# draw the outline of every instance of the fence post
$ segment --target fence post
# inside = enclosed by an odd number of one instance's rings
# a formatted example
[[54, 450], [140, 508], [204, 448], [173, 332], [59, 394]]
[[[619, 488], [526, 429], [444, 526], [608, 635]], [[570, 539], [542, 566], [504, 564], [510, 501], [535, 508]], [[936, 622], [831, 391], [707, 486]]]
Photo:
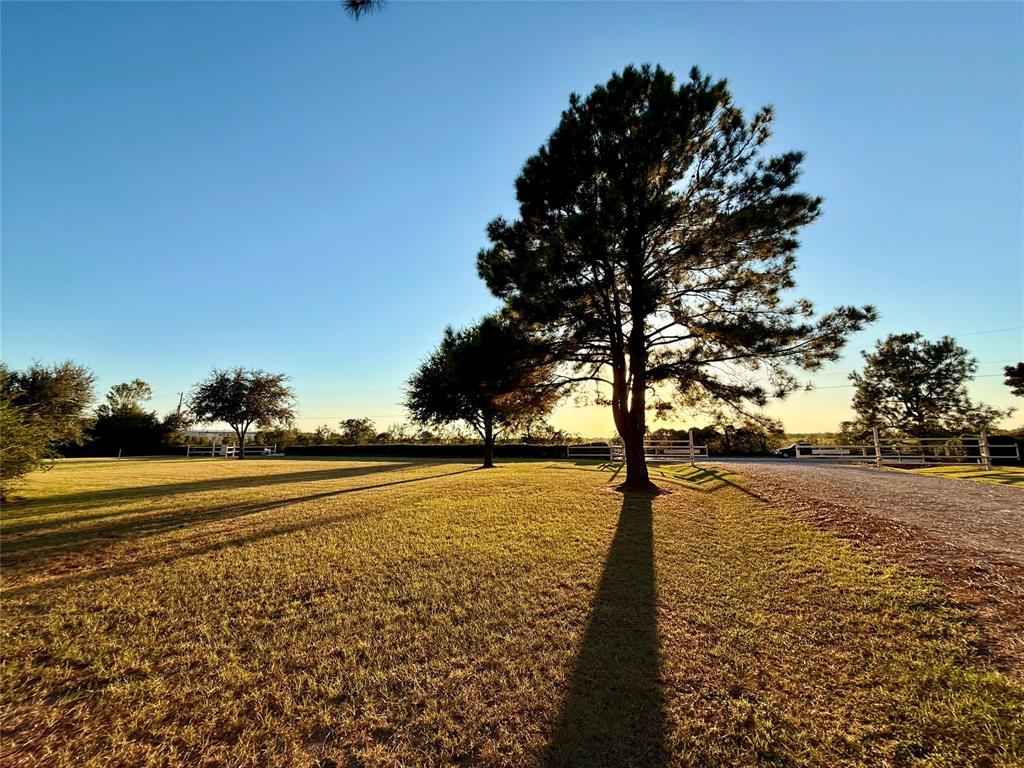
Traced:
[[979, 445], [983, 468], [988, 471], [992, 470], [991, 452], [986, 432], [983, 428], [980, 432]]
[[691, 427], [688, 431], [688, 446], [690, 462], [690, 466], [695, 466], [694, 459], [694, 441], [693, 430]]
[[877, 426], [872, 427], [872, 433], [875, 453], [875, 457], [876, 468], [882, 468], [882, 454], [881, 450], [879, 430]]

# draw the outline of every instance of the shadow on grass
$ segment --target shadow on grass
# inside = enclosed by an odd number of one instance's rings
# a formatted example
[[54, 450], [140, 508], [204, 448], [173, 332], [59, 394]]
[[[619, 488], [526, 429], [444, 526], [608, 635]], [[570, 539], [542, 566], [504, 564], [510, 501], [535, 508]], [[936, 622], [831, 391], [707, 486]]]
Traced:
[[[103, 524], [5, 540], [2, 560], [5, 568], [17, 568], [31, 566], [38, 562], [82, 552], [91, 553], [125, 539], [135, 542], [170, 531], [207, 523], [239, 518], [289, 506], [359, 492], [431, 480], [476, 471], [472, 468], [425, 476], [339, 489], [269, 501], [244, 504], [233, 504], [204, 509], [182, 510], [151, 515], [130, 515], [125, 518]], [[331, 521], [318, 515], [314, 520], [304, 520], [297, 524], [276, 529], [280, 533], [287, 533]], [[132, 562], [128, 570], [155, 564], [160, 558]], [[189, 556], [206, 550], [200, 549], [185, 549], [173, 558]], [[66, 582], [64, 578], [45, 583], [50, 586]], [[248, 539], [243, 538], [237, 543], [246, 543]], [[17, 588], [8, 594], [18, 594]]]
[[[768, 500], [730, 479], [732, 473], [726, 470], [698, 466], [653, 464], [648, 466], [652, 481], [663, 481], [702, 493], [713, 493], [727, 488], [731, 488], [767, 504]], [[573, 466], [559, 465], [551, 465], [554, 469], [579, 469], [591, 471], [610, 472], [608, 482], [612, 483], [620, 473], [624, 465], [605, 461], [587, 460], [573, 461]]]
[[21, 502], [10, 513], [4, 515], [4, 533], [38, 531], [86, 521], [133, 514], [137, 511], [132, 507], [88, 515], [79, 514], [56, 520], [21, 522], [24, 518], [63, 511], [54, 508], [72, 507], [76, 510], [111, 504], [122, 504], [139, 500], [184, 494], [332, 480], [411, 468], [417, 466], [432, 466], [436, 463], [410, 462], [391, 462], [387, 464], [270, 474], [252, 475], [112, 489], [55, 495]]
[[971, 479], [985, 480], [991, 483], [1007, 485], [1024, 485], [1024, 472], [1004, 472], [994, 471], [981, 474], [972, 475]]
[[652, 494], [625, 491], [617, 529], [609, 551], [586, 631], [574, 666], [560, 718], [544, 758], [546, 766], [661, 766], [665, 764], [664, 729], [665, 718], [659, 675], [654, 571]]

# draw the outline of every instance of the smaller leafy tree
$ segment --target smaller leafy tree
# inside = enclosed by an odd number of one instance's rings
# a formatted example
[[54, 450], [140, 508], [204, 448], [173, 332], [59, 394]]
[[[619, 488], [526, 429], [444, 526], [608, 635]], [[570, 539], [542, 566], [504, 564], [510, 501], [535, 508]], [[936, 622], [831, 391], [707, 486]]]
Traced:
[[412, 441], [414, 432], [410, 425], [403, 423], [393, 423], [384, 431], [382, 442], [389, 443], [407, 443]]
[[946, 336], [933, 343], [917, 332], [891, 335], [876, 343], [874, 351], [861, 353], [866, 363], [864, 370], [849, 375], [855, 387], [853, 407], [858, 419], [843, 425], [844, 434], [865, 434], [874, 425], [892, 433], [914, 437], [936, 436], [969, 429], [988, 428], [1012, 412], [973, 402], [965, 389], [977, 369], [977, 361], [951, 337]]
[[19, 409], [32, 418], [34, 427], [45, 430], [50, 445], [80, 444], [84, 441], [87, 422], [86, 410], [92, 402], [95, 377], [87, 367], [68, 361], [49, 366], [34, 363], [23, 371], [10, 370], [3, 366], [0, 387], [12, 406]]
[[1024, 398], [1024, 362], [1019, 362], [1013, 365], [1004, 367], [1004, 381], [1014, 395]]
[[322, 441], [317, 438], [316, 433], [304, 433], [292, 426], [283, 425], [270, 428], [265, 428], [260, 431], [260, 439], [265, 444], [275, 444], [279, 450], [285, 447], [295, 445], [303, 445], [322, 444]]
[[195, 386], [190, 396], [189, 410], [195, 421], [202, 423], [227, 423], [235, 433], [239, 442], [238, 458], [243, 460], [246, 436], [251, 426], [268, 429], [292, 424], [295, 418], [293, 390], [286, 384], [288, 377], [283, 374], [275, 374], [256, 369], [239, 368], [225, 370], [214, 369], [209, 377]]
[[143, 403], [149, 401], [152, 396], [152, 389], [148, 383], [137, 378], [130, 382], [120, 383], [111, 387], [106, 396], [106, 403], [100, 405], [97, 410], [100, 415], [109, 414], [124, 414], [144, 412]]
[[545, 345], [522, 326], [505, 317], [494, 315], [485, 318], [477, 324], [459, 331], [447, 328], [440, 343], [408, 381], [406, 407], [419, 423], [439, 426], [461, 421], [469, 425], [478, 433], [484, 444], [483, 468], [493, 468], [493, 449], [496, 438], [505, 430], [526, 424], [550, 410], [558, 398], [559, 384], [556, 368]]
[[773, 425], [754, 420], [747, 420], [738, 425], [727, 424], [722, 427], [723, 436], [722, 443], [723, 453], [737, 455], [763, 455], [771, 453], [777, 443], [783, 434], [781, 427], [777, 422]]
[[337, 439], [337, 435], [329, 425], [324, 424], [317, 427], [314, 431], [312, 436], [316, 444], [329, 444], [333, 442]]
[[350, 418], [339, 422], [340, 434], [338, 440], [341, 444], [360, 445], [370, 444], [376, 441], [378, 433], [375, 423], [370, 418]]
[[187, 413], [178, 411], [174, 411], [165, 415], [161, 423], [164, 442], [168, 445], [184, 445], [188, 439], [188, 431], [192, 425]]
[[515, 442], [530, 444], [562, 445], [570, 443], [579, 442], [582, 438], [577, 434], [556, 427], [548, 422], [542, 414], [521, 425], [521, 434], [513, 438]]
[[144, 454], [169, 444], [187, 429], [186, 420], [179, 414], [174, 413], [161, 420], [155, 411], [148, 411], [143, 404], [152, 397], [152, 389], [147, 382], [137, 378], [131, 381], [112, 386], [106, 396], [106, 402], [96, 408], [96, 418], [89, 429], [90, 451], [101, 455], [118, 453], [123, 451], [130, 455]]

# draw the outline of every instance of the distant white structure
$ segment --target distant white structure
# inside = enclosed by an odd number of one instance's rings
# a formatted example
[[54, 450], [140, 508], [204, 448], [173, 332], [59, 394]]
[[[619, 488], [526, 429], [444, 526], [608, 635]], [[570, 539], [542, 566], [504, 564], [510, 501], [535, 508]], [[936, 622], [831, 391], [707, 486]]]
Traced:
[[[228, 429], [224, 430], [208, 430], [190, 429], [187, 433], [187, 437], [203, 440], [214, 440], [219, 443], [229, 441], [234, 442], [237, 438], [233, 430]], [[247, 433], [246, 438], [247, 442], [255, 438], [258, 432], [252, 430]]]

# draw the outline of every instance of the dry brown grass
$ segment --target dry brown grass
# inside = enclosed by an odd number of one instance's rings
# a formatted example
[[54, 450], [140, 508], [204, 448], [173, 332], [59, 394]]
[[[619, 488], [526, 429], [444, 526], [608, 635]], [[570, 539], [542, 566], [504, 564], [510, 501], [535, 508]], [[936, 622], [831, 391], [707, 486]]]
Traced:
[[763, 504], [727, 475], [680, 471], [662, 496], [623, 495], [610, 489], [611, 469], [562, 463], [516, 463], [488, 472], [455, 462], [259, 461], [76, 461], [32, 479], [26, 503], [5, 509], [3, 520], [4, 609], [2, 621], [4, 765], [751, 765], [1015, 765], [1024, 755], [1024, 693], [1017, 683], [978, 665], [975, 629], [935, 584], [866, 558], [848, 543]]

